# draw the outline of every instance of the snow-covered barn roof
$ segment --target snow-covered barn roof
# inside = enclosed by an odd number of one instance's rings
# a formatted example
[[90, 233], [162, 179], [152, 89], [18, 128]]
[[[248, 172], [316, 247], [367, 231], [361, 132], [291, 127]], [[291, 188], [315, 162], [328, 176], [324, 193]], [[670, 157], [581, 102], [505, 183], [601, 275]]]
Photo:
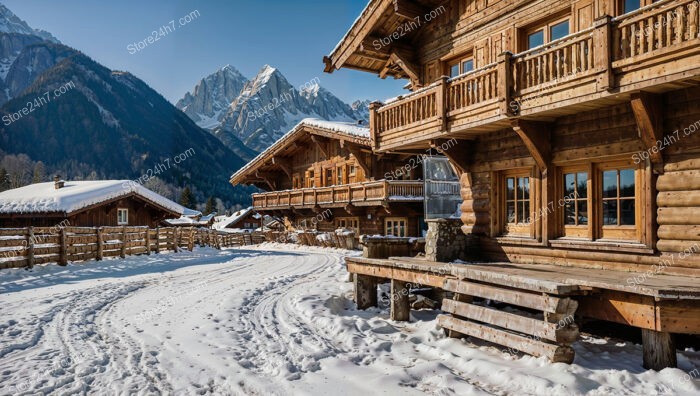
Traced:
[[235, 185], [242, 183], [246, 176], [248, 174], [272, 159], [272, 157], [291, 144], [300, 137], [308, 134], [321, 136], [342, 141], [347, 141], [360, 146], [371, 147], [370, 133], [369, 128], [353, 123], [328, 121], [311, 118], [308, 118], [303, 120], [269, 147], [231, 176], [230, 182]]
[[[248, 208], [240, 210], [225, 218], [215, 223], [212, 227], [218, 230], [222, 230], [228, 227], [229, 225], [234, 224], [253, 212], [253, 207], [248, 207]], [[261, 217], [256, 212], [253, 216], [257, 219]]]
[[130, 180], [104, 180], [100, 181], [66, 181], [62, 188], [56, 189], [54, 182], [38, 183], [0, 193], [0, 214], [62, 213], [68, 215], [99, 204], [127, 196], [135, 195], [152, 204], [174, 214], [181, 215], [192, 211]]

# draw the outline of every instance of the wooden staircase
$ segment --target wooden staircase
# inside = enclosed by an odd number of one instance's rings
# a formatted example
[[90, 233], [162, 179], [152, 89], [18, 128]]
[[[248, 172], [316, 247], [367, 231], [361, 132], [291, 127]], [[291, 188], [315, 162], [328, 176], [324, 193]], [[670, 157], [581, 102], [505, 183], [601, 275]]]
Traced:
[[[554, 362], [573, 363], [575, 353], [571, 345], [579, 336], [579, 328], [574, 322], [574, 315], [578, 307], [578, 302], [566, 296], [576, 291], [576, 287], [554, 282], [534, 282], [530, 279], [511, 277], [503, 278], [490, 276], [486, 278], [479, 273], [466, 272], [458, 279], [445, 279], [442, 289], [455, 293], [453, 299], [444, 299], [442, 310], [449, 313], [438, 317], [438, 324], [448, 331], [448, 335], [452, 337], [466, 335], [507, 347], [512, 351], [519, 351], [535, 356], [545, 356]], [[538, 319], [526, 313], [513, 313], [480, 305], [474, 304], [474, 297], [480, 298], [542, 312], [544, 319]]]

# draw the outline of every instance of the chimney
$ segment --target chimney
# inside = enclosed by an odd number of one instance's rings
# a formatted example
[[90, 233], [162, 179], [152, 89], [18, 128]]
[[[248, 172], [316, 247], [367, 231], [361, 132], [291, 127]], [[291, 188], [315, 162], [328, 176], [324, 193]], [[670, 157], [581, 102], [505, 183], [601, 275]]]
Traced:
[[55, 189], [59, 189], [64, 187], [65, 181], [61, 179], [60, 175], [55, 175], [54, 178], [54, 183]]

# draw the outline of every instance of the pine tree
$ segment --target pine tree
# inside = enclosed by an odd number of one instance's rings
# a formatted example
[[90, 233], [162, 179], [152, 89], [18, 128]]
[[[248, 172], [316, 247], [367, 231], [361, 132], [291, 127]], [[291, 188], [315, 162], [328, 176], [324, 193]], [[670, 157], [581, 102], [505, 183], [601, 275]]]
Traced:
[[187, 208], [191, 208], [195, 203], [194, 200], [195, 200], [193, 195], [189, 187], [185, 187], [182, 192], [179, 202], [181, 205]]
[[205, 204], [204, 215], [208, 215], [214, 212], [215, 210], [215, 202], [213, 197], [209, 197]]
[[10, 187], [9, 176], [7, 170], [4, 168], [0, 168], [0, 191], [4, 191], [9, 189]]
[[32, 183], [40, 183], [44, 181], [45, 175], [45, 167], [42, 161], [39, 161], [35, 164], [33, 172]]

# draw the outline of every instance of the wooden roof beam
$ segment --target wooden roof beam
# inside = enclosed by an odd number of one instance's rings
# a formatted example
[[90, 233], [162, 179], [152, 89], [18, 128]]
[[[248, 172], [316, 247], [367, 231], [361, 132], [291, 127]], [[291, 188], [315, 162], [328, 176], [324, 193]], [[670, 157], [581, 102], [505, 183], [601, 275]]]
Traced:
[[[461, 140], [456, 145], [450, 144], [450, 141], [446, 139], [436, 139], [430, 141], [431, 148], [437, 149], [439, 153], [447, 157], [449, 161], [455, 169], [458, 175], [468, 172], [473, 156], [473, 146], [468, 143], [470, 141]], [[443, 149], [443, 147], [447, 147], [447, 149]]]
[[[412, 62], [408, 61], [406, 56], [393, 51], [385, 68], [385, 69], [392, 64], [394, 64], [404, 71], [410, 80], [414, 88], [418, 88], [421, 86], [420, 81], [418, 69]], [[381, 72], [384, 73], [384, 70]]]
[[551, 123], [535, 121], [530, 121], [519, 119], [513, 119], [511, 122], [512, 128], [521, 139], [542, 173], [546, 174], [547, 170], [550, 166], [551, 160], [551, 131], [553, 127]]
[[327, 147], [326, 146], [327, 140], [324, 138], [314, 135], [310, 135], [311, 140], [314, 142], [319, 149], [324, 155], [326, 159], [330, 158], [330, 155]]
[[664, 137], [662, 112], [663, 108], [661, 96], [642, 91], [631, 95], [631, 105], [639, 132], [640, 138], [648, 152], [650, 160], [653, 165], [655, 173], [663, 173], [663, 167], [664, 163], [662, 154], [658, 147], [658, 142], [662, 142]]
[[259, 179], [263, 181], [269, 186], [271, 191], [272, 191], [276, 190], [276, 186], [274, 182], [274, 176], [268, 173], [257, 171], [256, 170], [255, 176]]
[[282, 169], [284, 173], [288, 176], [289, 180], [292, 180], [292, 168], [291, 163], [288, 159], [284, 159], [280, 157], [273, 157], [272, 160], [273, 165], [274, 165]]
[[415, 20], [417, 18], [422, 18], [429, 12], [426, 8], [412, 0], [393, 0], [394, 13], [398, 16], [405, 19]]

